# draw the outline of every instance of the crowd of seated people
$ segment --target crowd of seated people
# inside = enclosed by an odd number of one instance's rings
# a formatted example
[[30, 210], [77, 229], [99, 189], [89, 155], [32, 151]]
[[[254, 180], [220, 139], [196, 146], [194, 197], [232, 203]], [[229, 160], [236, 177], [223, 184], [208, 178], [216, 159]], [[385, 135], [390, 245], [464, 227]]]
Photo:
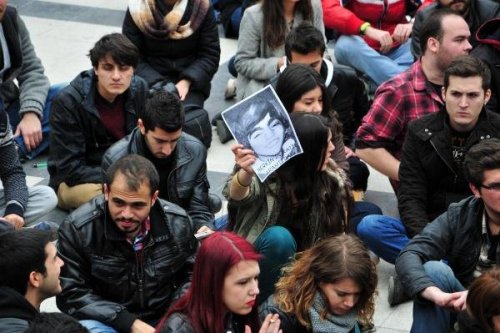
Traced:
[[[4, 187], [0, 193], [0, 332], [100, 332], [104, 333], [203, 332], [271, 333], [288, 332], [373, 332], [378, 256], [396, 267], [389, 281], [389, 302], [392, 306], [414, 298], [412, 332], [500, 332], [498, 263], [500, 259], [500, 123], [496, 73], [500, 3], [488, 0], [438, 1], [423, 5], [413, 1], [263, 0], [256, 3], [200, 0], [130, 0], [123, 22], [122, 33], [106, 34], [88, 51], [92, 68], [82, 71], [67, 86], [50, 85], [21, 18], [12, 6], [0, 9], [0, 107], [0, 177]], [[210, 94], [212, 80], [219, 67], [220, 41], [214, 8], [223, 11], [225, 3], [233, 7], [225, 16], [226, 29], [239, 27], [237, 52], [232, 62], [237, 75], [236, 92], [240, 101], [270, 84], [285, 111], [280, 115], [269, 101], [255, 102], [238, 117], [236, 126], [243, 139], [227, 146], [235, 160], [221, 194], [227, 202], [227, 213], [214, 218], [221, 205], [219, 196], [211, 194], [206, 161], [213, 133], [204, 104]], [[385, 216], [379, 206], [365, 200], [369, 174], [368, 165], [389, 178], [398, 202], [399, 217]], [[48, 149], [49, 186], [27, 187], [22, 162]], [[284, 161], [262, 181], [256, 163], [269, 155]], [[60, 226], [39, 221], [57, 206], [69, 213]], [[53, 296], [63, 314], [40, 313], [40, 302]], [[324, 27], [335, 30], [337, 38], [333, 51], [327, 47]]]

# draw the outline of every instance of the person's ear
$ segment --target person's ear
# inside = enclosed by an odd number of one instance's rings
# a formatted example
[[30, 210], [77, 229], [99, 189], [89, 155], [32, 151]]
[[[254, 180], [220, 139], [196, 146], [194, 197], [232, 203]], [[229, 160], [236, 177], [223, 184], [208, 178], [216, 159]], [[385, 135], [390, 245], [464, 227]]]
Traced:
[[486, 105], [489, 101], [491, 97], [491, 89], [487, 89], [485, 93], [485, 98], [484, 105]]
[[469, 186], [473, 194], [476, 198], [481, 198], [481, 195], [480, 188], [476, 187], [474, 184], [470, 183], [469, 182]]
[[427, 41], [427, 48], [434, 53], [437, 53], [439, 49], [440, 44], [439, 40], [433, 37], [429, 37]]
[[30, 272], [29, 279], [28, 283], [34, 288], [38, 288], [40, 287], [43, 275], [43, 274], [40, 273], [35, 271], [31, 271], [33, 272]]
[[139, 118], [137, 122], [137, 125], [140, 130], [141, 134], [144, 135], [146, 134], [146, 132], [143, 122], [141, 118]]
[[152, 205], [154, 205], [155, 204], [157, 199], [158, 199], [159, 194], [159, 190], [157, 190], [153, 193], [152, 200]]
[[108, 201], [109, 199], [109, 188], [107, 184], [103, 184], [103, 192], [105, 200]]
[[446, 101], [446, 89], [443, 85], [443, 87], [441, 87], [441, 91], [442, 99], [445, 103]]

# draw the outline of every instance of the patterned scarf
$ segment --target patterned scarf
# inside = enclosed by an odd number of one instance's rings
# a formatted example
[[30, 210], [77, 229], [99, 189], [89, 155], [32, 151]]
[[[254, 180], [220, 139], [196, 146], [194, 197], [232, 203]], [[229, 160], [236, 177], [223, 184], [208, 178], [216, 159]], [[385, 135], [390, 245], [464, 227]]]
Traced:
[[320, 315], [323, 310], [326, 306], [323, 298], [318, 291], [315, 296], [313, 305], [308, 311], [313, 333], [329, 333], [333, 332], [338, 333], [347, 333], [351, 331], [355, 326], [357, 321], [357, 312], [355, 308], [348, 313], [342, 316], [338, 316], [328, 313], [325, 319], [323, 320]]
[[[173, 6], [167, 5], [166, 0], [129, 0], [129, 11], [135, 23], [142, 32], [149, 37], [157, 39], [183, 39], [188, 37], [199, 28], [204, 19], [209, 7], [209, 0], [177, 0]], [[189, 1], [192, 1], [192, 6], [191, 15], [188, 22], [183, 25], [179, 25], [185, 14], [187, 6]], [[163, 6], [171, 9], [165, 10], [161, 10], [157, 7]], [[157, 4], [161, 1], [165, 1], [165, 4]]]

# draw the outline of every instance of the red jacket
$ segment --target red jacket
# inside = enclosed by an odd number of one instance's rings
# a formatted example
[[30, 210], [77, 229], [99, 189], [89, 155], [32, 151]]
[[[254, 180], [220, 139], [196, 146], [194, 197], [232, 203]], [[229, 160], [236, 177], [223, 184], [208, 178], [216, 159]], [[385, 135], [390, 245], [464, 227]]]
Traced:
[[[342, 0], [322, 0], [323, 15], [325, 27], [335, 30], [341, 34], [350, 35], [359, 35], [359, 29], [364, 22], [369, 22], [371, 26], [378, 29], [387, 31], [392, 34], [397, 24], [404, 23], [408, 23], [406, 19], [406, 0], [349, 0], [342, 2]], [[379, 42], [364, 36], [366, 43], [375, 49], [379, 49]], [[394, 43], [393, 48], [399, 44]]]

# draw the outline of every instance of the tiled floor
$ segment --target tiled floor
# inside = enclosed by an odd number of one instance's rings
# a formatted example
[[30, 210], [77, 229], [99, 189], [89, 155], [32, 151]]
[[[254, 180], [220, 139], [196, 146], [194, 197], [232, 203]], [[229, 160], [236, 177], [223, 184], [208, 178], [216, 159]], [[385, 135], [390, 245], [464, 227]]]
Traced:
[[[80, 71], [90, 68], [90, 61], [86, 55], [92, 46], [102, 35], [112, 32], [119, 32], [127, 1], [121, 0], [88, 0], [84, 2], [73, 0], [52, 0], [48, 1], [30, 0], [9, 0], [10, 4], [16, 6], [26, 22], [37, 52], [43, 63], [51, 83], [70, 82]], [[379, 284], [375, 315], [375, 323], [379, 332], [408, 332], [412, 321], [411, 302], [393, 308], [389, 307], [387, 301], [387, 277], [394, 272], [393, 266], [382, 261], [378, 266], [379, 276]], [[206, 103], [206, 107], [211, 116], [232, 104], [224, 101], [223, 96], [226, 81], [229, 77], [225, 64], [235, 51], [237, 42], [233, 40], [222, 38], [221, 43], [222, 48], [221, 65], [212, 83], [212, 95]], [[209, 179], [214, 193], [220, 193], [225, 175], [231, 170], [233, 161], [229, 148], [232, 143], [220, 144], [214, 131], [214, 139], [208, 155]], [[367, 199], [380, 205], [386, 214], [393, 215], [397, 214], [396, 201], [387, 179], [376, 172], [372, 171]], [[29, 183], [47, 183], [48, 177], [46, 169], [34, 169], [31, 161], [25, 164]], [[42, 304], [42, 311], [57, 311], [54, 299], [50, 299]], [[62, 213], [55, 213], [54, 218], [61, 218]], [[43, 156], [37, 160], [47, 159]]]

